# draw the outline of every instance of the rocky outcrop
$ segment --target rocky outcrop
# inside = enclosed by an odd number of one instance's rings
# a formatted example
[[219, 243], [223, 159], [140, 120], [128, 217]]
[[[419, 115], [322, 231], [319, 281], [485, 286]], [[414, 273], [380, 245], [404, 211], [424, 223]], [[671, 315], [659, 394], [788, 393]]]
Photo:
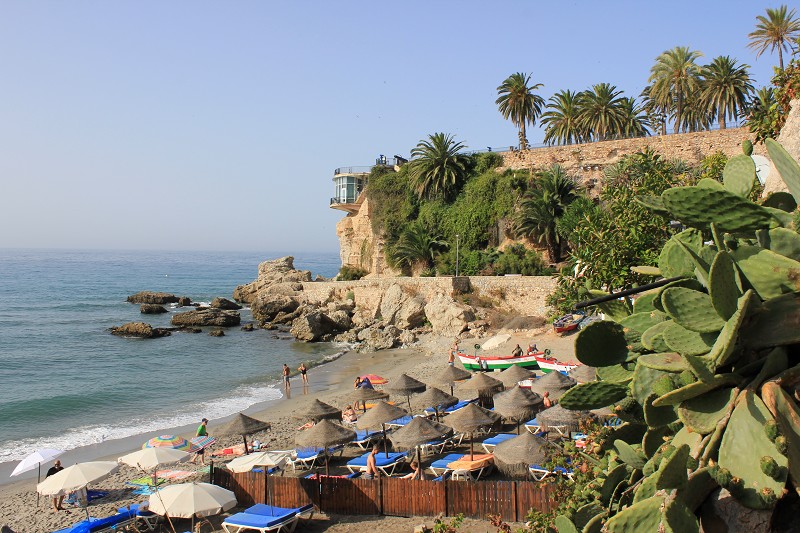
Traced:
[[357, 339], [364, 344], [358, 349], [361, 351], [374, 351], [392, 348], [400, 344], [399, 340], [401, 332], [398, 328], [393, 325], [387, 325], [383, 327], [379, 325], [374, 325], [359, 331]]
[[213, 308], [203, 308], [172, 315], [171, 324], [178, 326], [218, 326], [225, 327], [234, 326], [240, 324], [241, 320], [239, 313], [235, 311], [230, 311]]
[[238, 310], [242, 309], [242, 306], [230, 300], [220, 297], [216, 297], [210, 302], [210, 307], [225, 310]]
[[[234, 290], [233, 297], [236, 301], [250, 304], [261, 294], [267, 289], [275, 285], [289, 283], [289, 284], [312, 280], [311, 272], [306, 270], [295, 270], [293, 264], [293, 257], [288, 256], [283, 258], [262, 262], [259, 266], [258, 276], [256, 280], [248, 284], [239, 286]], [[302, 290], [302, 284], [298, 289], [296, 285], [294, 290]], [[291, 286], [287, 287], [291, 290]]]
[[419, 327], [424, 324], [426, 317], [424, 306], [425, 302], [419, 297], [410, 295], [405, 293], [399, 284], [393, 284], [386, 292], [381, 300], [380, 309], [381, 318], [386, 323], [395, 325], [401, 329], [411, 329]]
[[251, 310], [254, 320], [264, 323], [273, 321], [280, 313], [293, 313], [299, 306], [297, 299], [287, 296], [279, 294], [266, 293], [259, 296], [250, 302]]
[[[783, 147], [795, 160], [800, 161], [800, 99], [796, 99], [791, 101], [791, 107], [777, 140]], [[782, 191], [788, 191], [788, 189], [774, 164], [775, 163], [771, 163], [771, 168], [766, 180], [765, 187], [763, 194], [765, 196], [773, 192]]]
[[140, 313], [145, 314], [159, 314], [168, 313], [167, 309], [160, 305], [154, 304], [141, 304], [140, 309]]
[[180, 299], [173, 294], [162, 292], [142, 291], [127, 297], [127, 302], [137, 304], [159, 304], [161, 305], [171, 303], [177, 303]]
[[324, 313], [320, 311], [315, 311], [296, 318], [292, 323], [290, 332], [296, 339], [309, 342], [319, 341], [328, 337], [337, 331], [338, 326], [333, 320]]
[[426, 316], [432, 327], [433, 333], [448, 336], [456, 336], [467, 329], [467, 324], [475, 319], [474, 311], [469, 307], [457, 303], [451, 297], [443, 295], [438, 295], [426, 304], [424, 309]]
[[121, 326], [111, 328], [111, 334], [124, 337], [145, 338], [154, 338], [168, 336], [172, 333], [166, 328], [154, 328], [149, 324], [141, 322], [132, 322], [124, 324]]
[[188, 306], [192, 304], [191, 299], [188, 297], [184, 296], [178, 298], [177, 305], [181, 307]]
[[224, 330], [218, 329], [214, 329], [216, 330], [212, 330], [209, 332], [209, 336], [217, 337], [221, 337], [225, 336]]

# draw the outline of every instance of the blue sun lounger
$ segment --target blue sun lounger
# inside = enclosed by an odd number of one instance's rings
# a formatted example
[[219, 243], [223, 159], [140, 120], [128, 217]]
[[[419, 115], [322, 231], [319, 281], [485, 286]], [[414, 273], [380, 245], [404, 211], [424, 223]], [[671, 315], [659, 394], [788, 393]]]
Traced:
[[257, 531], [261, 533], [291, 533], [296, 526], [299, 517], [296, 509], [281, 508], [259, 504], [267, 514], [261, 514], [250, 512], [246, 511], [229, 516], [222, 523], [223, 530], [227, 533], [237, 533], [245, 531]]
[[510, 434], [502, 433], [484, 440], [482, 443], [482, 445], [486, 453], [492, 453], [495, 447], [499, 444], [513, 438], [517, 436], [516, 434]]
[[534, 434], [541, 432], [541, 425], [538, 420], [535, 418], [524, 424], [524, 427], [530, 432]]
[[[387, 454], [380, 452], [375, 456], [376, 462], [376, 466], [386, 477], [391, 476], [398, 465], [404, 462], [407, 454], [404, 452], [394, 452]], [[371, 452], [369, 452], [348, 462], [346, 466], [351, 473], [359, 471], [364, 472], [367, 467], [367, 460]]]
[[[299, 448], [294, 452], [296, 453], [295, 457], [290, 460], [294, 471], [296, 471], [298, 467], [307, 468], [312, 468], [320, 461], [324, 460], [326, 456], [322, 448]], [[327, 456], [332, 456], [338, 451], [343, 451], [343, 447], [333, 447], [328, 449]]]
[[[478, 397], [470, 400], [461, 400], [456, 404], [448, 408], [439, 410], [439, 414], [448, 414], [453, 412], [464, 407], [470, 403], [478, 402]], [[436, 414], [436, 410], [431, 407], [424, 409], [424, 413], [429, 416], [432, 416]]]
[[529, 471], [536, 482], [537, 481], [541, 481], [552, 475], [562, 475], [566, 477], [570, 480], [573, 480], [574, 470], [563, 467], [555, 467], [551, 470], [537, 464], [529, 466]]
[[449, 454], [444, 457], [433, 462], [428, 468], [431, 473], [435, 476], [441, 476], [450, 470], [447, 466], [448, 464], [461, 458], [465, 454], [461, 453], [452, 453], [454, 454]]
[[368, 448], [373, 441], [382, 437], [382, 431], [356, 430], [356, 437], [351, 443], [355, 445], [364, 450]]
[[137, 519], [134, 511], [130, 511], [126, 509], [125, 512], [118, 512], [117, 514], [103, 518], [94, 518], [90, 517], [68, 528], [60, 529], [52, 533], [92, 533], [113, 528], [121, 530], [126, 526], [134, 524]]
[[395, 428], [402, 427], [406, 425], [412, 421], [414, 417], [410, 415], [407, 415], [391, 421], [386, 424], [387, 427]]

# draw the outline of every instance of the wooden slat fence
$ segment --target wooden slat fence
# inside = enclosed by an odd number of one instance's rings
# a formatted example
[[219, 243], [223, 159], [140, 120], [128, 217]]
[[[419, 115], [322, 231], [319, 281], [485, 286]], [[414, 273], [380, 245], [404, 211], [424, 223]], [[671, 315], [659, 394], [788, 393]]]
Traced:
[[551, 484], [525, 481], [448, 481], [442, 482], [410, 480], [397, 478], [351, 479], [321, 476], [320, 480], [277, 476], [268, 476], [262, 472], [234, 473], [224, 469], [213, 468], [211, 482], [235, 492], [239, 505], [247, 506], [257, 503], [267, 503], [283, 507], [296, 507], [312, 503], [323, 512], [348, 515], [435, 516], [442, 514], [453, 516], [460, 514], [472, 518], [485, 519], [488, 514], [499, 515], [504, 521], [522, 522], [530, 509], [546, 512], [555, 507]]

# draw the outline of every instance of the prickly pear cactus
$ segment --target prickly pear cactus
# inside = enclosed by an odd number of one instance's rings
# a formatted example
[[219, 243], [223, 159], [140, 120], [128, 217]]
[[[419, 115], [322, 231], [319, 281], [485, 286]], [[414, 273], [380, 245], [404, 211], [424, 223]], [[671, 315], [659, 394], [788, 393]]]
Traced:
[[[599, 453], [592, 486], [586, 491], [581, 522], [594, 531], [698, 531], [697, 509], [716, 487], [725, 487], [741, 505], [754, 509], [772, 510], [790, 486], [800, 493], [800, 229], [793, 226], [800, 195], [800, 167], [775, 141], [766, 141], [768, 151], [791, 193], [775, 193], [759, 204], [749, 200], [755, 178], [749, 145], [743, 146], [745, 154], [731, 159], [724, 172], [724, 185], [707, 179], [694, 186], [668, 188], [661, 196], [640, 202], [692, 228], [670, 238], [658, 257], [658, 269], [650, 274], [677, 279], [636, 298], [611, 320], [595, 322], [576, 335], [576, 355], [582, 363], [598, 368], [597, 381], [576, 387], [562, 397], [562, 407], [579, 410], [608, 406], [626, 423], [601, 433], [594, 453]], [[560, 521], [565, 531], [576, 524]]]

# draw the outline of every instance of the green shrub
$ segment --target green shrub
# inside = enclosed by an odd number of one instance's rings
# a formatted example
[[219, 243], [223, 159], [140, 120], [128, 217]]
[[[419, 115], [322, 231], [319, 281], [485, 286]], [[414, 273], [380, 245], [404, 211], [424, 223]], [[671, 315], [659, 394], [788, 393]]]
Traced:
[[337, 281], [349, 281], [358, 280], [362, 278], [368, 274], [366, 270], [348, 265], [343, 265], [337, 277]]
[[534, 250], [529, 250], [520, 244], [516, 244], [509, 247], [493, 262], [492, 267], [496, 275], [517, 274], [531, 276], [548, 274], [552, 272], [547, 266], [539, 253]]
[[485, 152], [474, 154], [471, 156], [474, 172], [478, 174], [481, 174], [489, 170], [495, 169], [503, 164], [503, 157], [498, 152]]

